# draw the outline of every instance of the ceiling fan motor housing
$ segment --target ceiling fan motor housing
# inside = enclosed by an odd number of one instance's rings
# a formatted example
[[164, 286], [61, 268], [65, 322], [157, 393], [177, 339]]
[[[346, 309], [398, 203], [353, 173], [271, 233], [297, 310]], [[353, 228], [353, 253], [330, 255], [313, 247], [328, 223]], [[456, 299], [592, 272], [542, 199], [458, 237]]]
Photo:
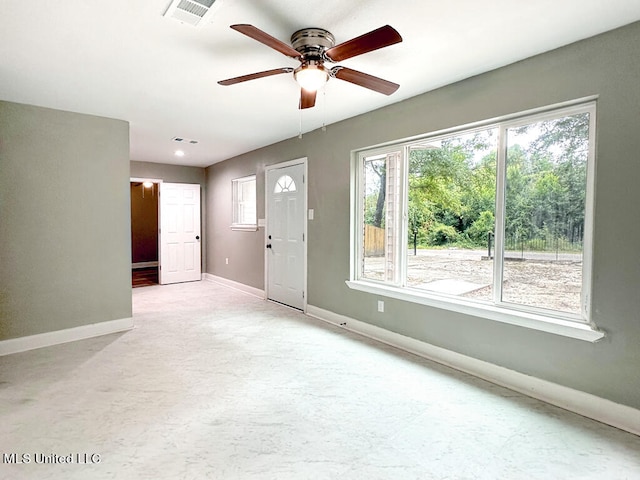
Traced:
[[335, 45], [335, 38], [329, 31], [319, 28], [306, 28], [296, 31], [291, 37], [291, 41], [292, 47], [302, 55], [303, 59], [303, 63], [312, 61], [316, 63], [324, 61], [324, 52]]

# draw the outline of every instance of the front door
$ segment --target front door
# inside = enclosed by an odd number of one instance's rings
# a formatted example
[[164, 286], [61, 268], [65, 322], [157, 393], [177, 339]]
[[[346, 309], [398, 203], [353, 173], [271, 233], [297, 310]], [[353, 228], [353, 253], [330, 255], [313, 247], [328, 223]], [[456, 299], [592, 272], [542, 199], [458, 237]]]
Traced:
[[160, 264], [159, 279], [161, 284], [166, 284], [201, 280], [200, 209], [200, 184], [185, 184], [161, 183], [160, 192]]
[[306, 164], [302, 162], [279, 168], [270, 168], [266, 172], [267, 229], [266, 233], [267, 277], [267, 298], [304, 311], [305, 300], [304, 296], [306, 260], [305, 236], [306, 224], [306, 193], [305, 176]]

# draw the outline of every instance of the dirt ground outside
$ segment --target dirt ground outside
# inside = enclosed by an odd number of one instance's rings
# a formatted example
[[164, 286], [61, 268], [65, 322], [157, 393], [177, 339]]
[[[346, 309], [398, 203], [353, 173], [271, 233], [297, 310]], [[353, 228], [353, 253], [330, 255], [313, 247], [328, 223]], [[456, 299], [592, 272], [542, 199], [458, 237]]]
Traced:
[[[582, 256], [578, 254], [562, 254], [539, 252], [508, 252], [504, 264], [502, 301], [572, 313], [579, 314], [582, 277]], [[407, 269], [407, 286], [479, 300], [493, 301], [493, 273], [494, 263], [492, 259], [487, 259], [487, 251], [456, 249], [428, 250], [420, 249], [414, 257], [413, 250], [409, 251]], [[364, 277], [380, 280], [384, 279], [384, 257], [366, 257]]]

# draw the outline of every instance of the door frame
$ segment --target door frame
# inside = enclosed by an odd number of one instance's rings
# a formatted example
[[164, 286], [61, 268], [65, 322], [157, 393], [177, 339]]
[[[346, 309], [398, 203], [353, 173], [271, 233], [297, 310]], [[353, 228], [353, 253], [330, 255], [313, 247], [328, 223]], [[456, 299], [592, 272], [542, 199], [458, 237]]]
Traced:
[[303, 247], [303, 307], [302, 311], [306, 314], [307, 310], [308, 293], [307, 286], [307, 256], [308, 234], [308, 157], [302, 157], [300, 158], [265, 166], [264, 171], [265, 199], [265, 203], [264, 252], [264, 298], [269, 301], [269, 271], [268, 252], [265, 245], [268, 243], [269, 209], [269, 195], [267, 177], [270, 171], [303, 164], [303, 209], [304, 213], [303, 228], [303, 234], [304, 238]]
[[[157, 213], [158, 231], [156, 232], [158, 248], [158, 282], [160, 285], [161, 257], [161, 242], [160, 233], [161, 211], [160, 199], [159, 197], [161, 186], [163, 179], [158, 179], [142, 177], [130, 177], [130, 183], [137, 182], [151, 182], [158, 185], [158, 198]], [[130, 225], [130, 232], [132, 229], [132, 225]]]

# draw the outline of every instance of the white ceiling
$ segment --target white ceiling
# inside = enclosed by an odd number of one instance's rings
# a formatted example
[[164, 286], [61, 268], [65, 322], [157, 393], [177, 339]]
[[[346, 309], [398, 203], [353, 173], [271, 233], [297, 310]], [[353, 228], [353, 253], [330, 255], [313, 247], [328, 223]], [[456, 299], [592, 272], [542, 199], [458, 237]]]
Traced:
[[[131, 160], [198, 166], [205, 166], [278, 141], [297, 136], [301, 126], [303, 133], [408, 98], [433, 89], [626, 24], [640, 20], [640, 0], [452, 0], [444, 1], [412, 0], [268, 0], [217, 0], [212, 15], [204, 25], [193, 27], [162, 16], [171, 0], [70, 0], [48, 1], [0, 0], [0, 99], [126, 120], [131, 124]], [[296, 67], [297, 62], [229, 28], [236, 23], [250, 23], [288, 44], [292, 32], [304, 27], [321, 27], [333, 32], [337, 44], [389, 23], [404, 37], [402, 43], [340, 62], [339, 64], [399, 83], [401, 88], [390, 97], [332, 78], [314, 107], [301, 112], [297, 109], [299, 90], [290, 73], [225, 87], [217, 84], [218, 80], [279, 67]], [[182, 146], [187, 154], [180, 159], [173, 154], [180, 146], [171, 140], [175, 136], [198, 140], [199, 144]]]

